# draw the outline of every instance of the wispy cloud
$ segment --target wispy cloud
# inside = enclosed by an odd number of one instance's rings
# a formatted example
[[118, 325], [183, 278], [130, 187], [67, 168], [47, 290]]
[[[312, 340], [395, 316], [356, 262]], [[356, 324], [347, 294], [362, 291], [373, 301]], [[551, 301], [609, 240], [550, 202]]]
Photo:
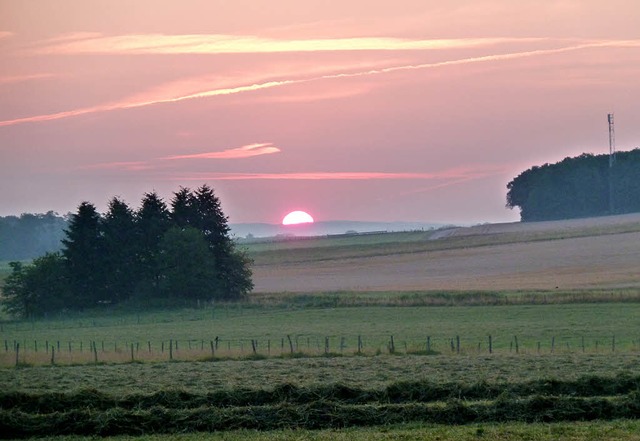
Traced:
[[430, 173], [398, 172], [310, 172], [288, 173], [194, 173], [182, 176], [176, 176], [171, 180], [186, 181], [215, 180], [220, 181], [270, 180], [291, 180], [295, 181], [304, 180], [308, 181], [335, 180], [353, 180], [357, 181], [366, 180], [431, 180], [470, 179], [483, 177], [504, 173], [504, 166], [479, 166], [477, 167], [461, 167]]
[[193, 154], [168, 156], [159, 159], [168, 160], [199, 159], [239, 159], [257, 156], [278, 153], [282, 151], [271, 143], [255, 143], [218, 152], [212, 152]]
[[84, 38], [77, 38], [72, 41], [48, 41], [40, 48], [36, 49], [36, 53], [79, 54], [91, 53], [128, 54], [209, 54], [254, 53], [314, 52], [323, 51], [367, 51], [434, 50], [464, 48], [471, 48], [517, 42], [533, 42], [543, 40], [542, 38], [473, 38], [451, 39], [411, 39], [370, 37], [319, 39], [278, 39], [247, 36], [216, 34], [196, 34], [176, 35], [154, 34], [135, 34], [118, 36], [88, 36]]
[[16, 83], [47, 78], [53, 77], [55, 75], [48, 73], [44, 73], [42, 74], [20, 75], [0, 77], [0, 85], [7, 84]]
[[328, 100], [343, 99], [365, 94], [370, 92], [374, 89], [373, 85], [367, 84], [365, 85], [351, 85], [341, 90], [336, 90], [334, 87], [328, 90], [312, 92], [301, 94], [286, 94], [271, 96], [263, 96], [255, 98], [252, 102], [257, 102], [262, 103], [266, 102], [271, 103], [293, 103], [321, 101]]
[[542, 49], [464, 58], [439, 62], [396, 66], [352, 72], [343, 72], [307, 77], [266, 81], [257, 83], [212, 89], [178, 96], [149, 96], [145, 99], [136, 100], [126, 99], [122, 101], [56, 113], [32, 116], [8, 120], [0, 121], [0, 127], [33, 122], [40, 122], [56, 120], [100, 112], [144, 107], [156, 104], [171, 103], [201, 98], [208, 98], [252, 92], [297, 84], [302, 84], [322, 80], [361, 77], [379, 75], [396, 72], [438, 68], [450, 66], [480, 63], [498, 62], [525, 58], [552, 55], [591, 49], [612, 47], [623, 48], [633, 48], [640, 47], [640, 40], [606, 40], [550, 49]]
[[87, 170], [110, 170], [139, 171], [155, 169], [159, 167], [158, 161], [193, 159], [240, 159], [281, 152], [281, 150], [272, 143], [255, 143], [218, 152], [212, 152], [183, 155], [175, 155], [152, 159], [148, 161], [125, 161], [109, 162], [84, 165], [78, 169]]
[[79, 167], [79, 169], [86, 170], [114, 170], [137, 171], [147, 170], [155, 168], [150, 164], [143, 161], [126, 161], [124, 162], [112, 162], [92, 164], [86, 165]]
[[0, 31], [0, 39], [2, 39], [11, 38], [14, 34], [14, 33], [7, 31]]

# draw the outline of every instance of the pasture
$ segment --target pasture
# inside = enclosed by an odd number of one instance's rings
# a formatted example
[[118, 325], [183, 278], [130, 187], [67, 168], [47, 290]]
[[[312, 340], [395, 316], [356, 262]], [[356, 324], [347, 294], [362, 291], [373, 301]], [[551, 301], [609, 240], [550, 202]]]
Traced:
[[[2, 321], [0, 331], [0, 431], [3, 437], [49, 436], [59, 440], [65, 435], [140, 435], [153, 440], [175, 439], [178, 432], [209, 432], [207, 439], [478, 439], [637, 439], [640, 410], [640, 280], [636, 273], [640, 258], [639, 223], [634, 216], [601, 222], [548, 223], [531, 226], [480, 226], [462, 230], [397, 233], [266, 242], [245, 245], [255, 261], [256, 292], [241, 304], [203, 304], [170, 312], [129, 305], [127, 309], [96, 310], [33, 321]], [[197, 440], [205, 434], [178, 435], [178, 439]]]
[[564, 352], [579, 353], [640, 352], [640, 303], [624, 302], [455, 306], [372, 306], [306, 307], [226, 305], [218, 308], [188, 309], [173, 313], [167, 312], [121, 314], [112, 317], [80, 315], [74, 318], [44, 320], [32, 322], [12, 322], [3, 324], [0, 345], [0, 366], [15, 366], [17, 345], [20, 344], [19, 362], [23, 364], [50, 364], [54, 349], [57, 364], [89, 362], [145, 361], [196, 360], [214, 356], [221, 358], [241, 358], [254, 355], [269, 357], [296, 354], [315, 356], [331, 353], [339, 355], [432, 352], [446, 355], [502, 353], [542, 354]]

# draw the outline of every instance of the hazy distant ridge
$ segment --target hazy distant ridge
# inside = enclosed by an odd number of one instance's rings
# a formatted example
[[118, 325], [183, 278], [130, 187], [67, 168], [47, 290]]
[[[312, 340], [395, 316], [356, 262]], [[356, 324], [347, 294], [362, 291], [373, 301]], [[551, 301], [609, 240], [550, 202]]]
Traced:
[[305, 224], [286, 226], [277, 224], [259, 223], [246, 223], [230, 224], [232, 234], [239, 238], [243, 238], [249, 235], [256, 237], [271, 237], [281, 235], [308, 236], [314, 236], [340, 234], [351, 232], [363, 233], [377, 231], [407, 231], [436, 228], [441, 228], [445, 224], [432, 223], [410, 222], [377, 222], [355, 221], [328, 221], [324, 222], [316, 222], [312, 224]]

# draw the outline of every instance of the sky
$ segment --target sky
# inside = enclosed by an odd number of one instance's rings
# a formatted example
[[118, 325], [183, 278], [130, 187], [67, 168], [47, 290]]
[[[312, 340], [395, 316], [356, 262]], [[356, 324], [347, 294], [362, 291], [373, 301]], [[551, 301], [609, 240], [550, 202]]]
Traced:
[[323, 0], [37, 0], [0, 0], [0, 216], [46, 211], [73, 212], [82, 201], [92, 201], [102, 212], [115, 195], [137, 208], [144, 193], [156, 190], [167, 202], [180, 187], [195, 188], [206, 183], [214, 188], [231, 223], [256, 222], [279, 223], [289, 211], [304, 210], [318, 220], [400, 221], [468, 223], [518, 221], [520, 212], [505, 208], [506, 184], [525, 169], [583, 153], [609, 153], [607, 114], [614, 112], [617, 150], [640, 148], [640, 4], [635, 0], [447, 0]]

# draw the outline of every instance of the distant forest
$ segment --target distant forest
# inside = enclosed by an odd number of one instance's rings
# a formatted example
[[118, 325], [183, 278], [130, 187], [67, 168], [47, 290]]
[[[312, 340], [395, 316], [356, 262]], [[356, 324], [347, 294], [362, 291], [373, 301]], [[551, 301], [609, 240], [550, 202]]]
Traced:
[[62, 240], [64, 236], [64, 231], [67, 227], [68, 216], [62, 216], [50, 211], [45, 214], [31, 214], [27, 213], [17, 216], [0, 217], [0, 261], [17, 260], [29, 260], [49, 252], [59, 251], [62, 247]]
[[625, 152], [618, 152], [611, 168], [608, 154], [597, 155], [585, 154], [571, 158], [566, 158], [558, 163], [532, 167], [519, 175], [508, 184], [507, 207], [520, 209], [522, 221], [539, 221], [565, 219], [640, 212], [640, 148]]

